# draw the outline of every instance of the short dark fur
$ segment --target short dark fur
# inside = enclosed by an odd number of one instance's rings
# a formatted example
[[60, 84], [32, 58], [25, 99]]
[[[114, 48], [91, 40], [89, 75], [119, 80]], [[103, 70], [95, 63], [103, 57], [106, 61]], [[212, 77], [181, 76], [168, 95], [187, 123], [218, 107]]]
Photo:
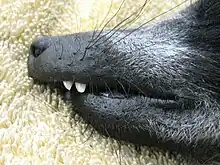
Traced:
[[[116, 32], [115, 37], [108, 38], [108, 30], [103, 31], [98, 41], [89, 44], [93, 46], [86, 47], [93, 37], [93, 32], [81, 33], [65, 36], [47, 37], [43, 37], [33, 42], [31, 48], [31, 52], [28, 61], [28, 66], [29, 76], [45, 82], [54, 81], [73, 80], [83, 83], [90, 84], [90, 90], [82, 94], [75, 93], [73, 103], [80, 115], [97, 130], [103, 134], [117, 139], [126, 141], [137, 144], [154, 145], [175, 151], [187, 152], [189, 151], [194, 155], [199, 155], [207, 153], [219, 153], [220, 149], [220, 36], [220, 0], [203, 0], [195, 3], [175, 16], [174, 18], [143, 27], [133, 32], [130, 30]], [[100, 91], [110, 94], [109, 98], [99, 93]], [[118, 90], [116, 92], [116, 86], [120, 86]], [[102, 90], [106, 87], [107, 91]], [[112, 30], [110, 34], [115, 33]], [[97, 86], [98, 90], [94, 90]]]

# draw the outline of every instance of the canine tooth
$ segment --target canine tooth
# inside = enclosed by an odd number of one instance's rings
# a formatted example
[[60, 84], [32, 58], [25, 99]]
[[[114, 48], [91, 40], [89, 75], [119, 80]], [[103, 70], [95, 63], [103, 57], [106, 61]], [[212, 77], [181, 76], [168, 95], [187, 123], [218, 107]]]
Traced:
[[73, 84], [73, 82], [71, 81], [63, 81], [63, 83], [65, 87], [67, 90], [71, 90], [71, 88]]
[[83, 93], [84, 92], [86, 88], [86, 84], [82, 84], [82, 83], [75, 82], [75, 86], [77, 90], [79, 93]]

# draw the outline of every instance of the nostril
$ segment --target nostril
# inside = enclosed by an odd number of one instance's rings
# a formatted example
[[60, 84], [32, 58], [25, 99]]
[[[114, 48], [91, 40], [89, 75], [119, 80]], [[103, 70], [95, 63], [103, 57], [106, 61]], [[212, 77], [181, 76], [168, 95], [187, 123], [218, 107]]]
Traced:
[[30, 47], [30, 54], [31, 54], [35, 57], [37, 57], [45, 51], [48, 47], [48, 46], [44, 44], [40, 44], [40, 43], [36, 41], [32, 43]]

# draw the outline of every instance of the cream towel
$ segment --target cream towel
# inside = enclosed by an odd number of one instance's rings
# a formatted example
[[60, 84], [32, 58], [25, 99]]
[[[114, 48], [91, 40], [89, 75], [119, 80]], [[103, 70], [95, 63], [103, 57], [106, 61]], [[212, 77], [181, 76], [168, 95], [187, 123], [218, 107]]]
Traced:
[[[92, 164], [90, 165], [119, 164], [170, 165], [179, 164], [183, 165], [196, 164], [189, 159], [184, 159], [180, 156], [168, 154], [153, 148], [143, 147], [141, 153], [136, 152], [132, 145], [122, 145], [120, 148], [117, 142], [111, 139], [102, 137], [97, 133], [93, 131], [91, 136], [91, 130], [86, 128], [86, 124], [77, 116], [70, 121], [70, 105], [64, 103], [58, 94], [33, 83], [32, 79], [28, 78], [27, 73], [27, 64], [28, 49], [32, 40], [37, 36], [46, 35], [50, 35], [67, 34], [79, 31], [93, 30], [98, 19], [100, 24], [111, 5], [110, 0], [68, 0], [64, 1], [54, 0], [0, 0], [0, 164], [11, 165], [9, 164], [24, 165], [30, 164], [43, 165], [64, 164], [69, 165]], [[145, 10], [149, 12], [145, 16], [145, 20], [181, 2], [176, 0], [170, 1], [165, 2], [157, 0], [152, 2]], [[126, 0], [124, 8], [111, 22], [109, 28], [120, 21], [134, 6], [138, 6], [144, 0], [139, 0], [138, 3], [134, 0]], [[113, 4], [109, 16], [116, 12], [122, 0], [112, 0]]]

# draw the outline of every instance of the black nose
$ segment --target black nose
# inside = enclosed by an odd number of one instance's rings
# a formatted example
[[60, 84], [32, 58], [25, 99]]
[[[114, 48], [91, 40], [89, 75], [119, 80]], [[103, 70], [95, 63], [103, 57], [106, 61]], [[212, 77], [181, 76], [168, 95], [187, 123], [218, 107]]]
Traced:
[[40, 55], [49, 47], [50, 43], [50, 42], [47, 37], [43, 37], [39, 38], [32, 42], [31, 46], [30, 47], [30, 54], [34, 56], [34, 57], [38, 57]]

